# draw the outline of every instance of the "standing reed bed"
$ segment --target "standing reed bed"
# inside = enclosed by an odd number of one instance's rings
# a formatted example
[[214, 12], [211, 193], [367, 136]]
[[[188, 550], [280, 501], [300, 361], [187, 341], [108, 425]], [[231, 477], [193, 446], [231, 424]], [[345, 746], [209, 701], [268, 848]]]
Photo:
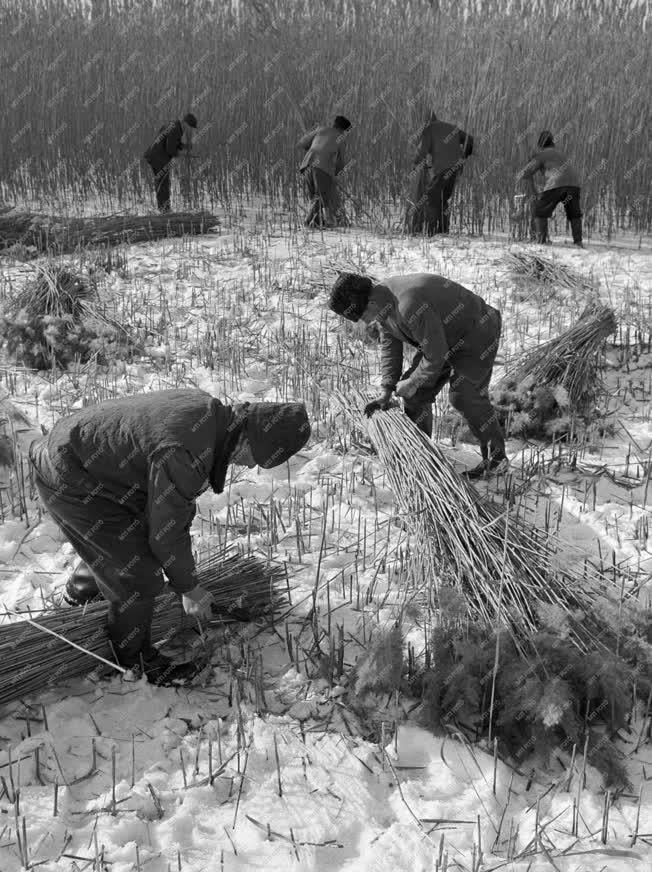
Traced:
[[[648, 87], [645, 6], [629, 1], [615, 8], [603, 0], [576, 0], [564, 5], [545, 0], [530, 4], [505, 0], [428, 3], [423, 0], [400, 3], [310, 0], [302, 4], [267, 3], [264, 16], [256, 5], [186, 5], [167, 0], [156, 2], [156, 32], [151, 30], [152, 2], [84, 4], [79, 0], [52, 0], [45, 13], [37, 0], [3, 7], [0, 27], [7, 36], [1, 111], [10, 121], [0, 133], [0, 173], [7, 198], [50, 197], [65, 189], [79, 202], [95, 196], [124, 203], [146, 191], [151, 182], [139, 159], [162, 122], [192, 106], [200, 121], [196, 149], [199, 159], [179, 167], [183, 200], [228, 201], [255, 191], [292, 206], [298, 189], [296, 142], [303, 129], [342, 111], [356, 124], [346, 146], [354, 160], [341, 178], [357, 216], [401, 207], [412, 147], [426, 105], [472, 132], [478, 145], [459, 186], [459, 227], [476, 233], [508, 228], [514, 173], [525, 162], [542, 125], [552, 128], [582, 175], [587, 228], [610, 232], [626, 227], [645, 233], [652, 217], [651, 179], [644, 135]], [[331, 71], [325, 85], [322, 70]]]

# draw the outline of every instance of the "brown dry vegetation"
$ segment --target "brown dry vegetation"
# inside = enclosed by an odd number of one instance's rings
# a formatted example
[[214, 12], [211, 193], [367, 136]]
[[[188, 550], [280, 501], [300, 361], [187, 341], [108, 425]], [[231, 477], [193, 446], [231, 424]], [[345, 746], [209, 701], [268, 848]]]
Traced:
[[73, 0], [5, 0], [0, 6], [0, 29], [4, 37], [0, 110], [5, 121], [0, 132], [0, 177], [6, 198], [47, 197], [66, 189], [72, 201], [110, 194], [123, 206], [150, 194], [139, 157], [160, 124], [191, 106], [201, 120], [197, 148], [202, 160], [193, 161], [189, 198], [196, 204], [256, 193], [291, 204], [297, 191], [295, 143], [303, 128], [341, 111], [356, 122], [348, 146], [352, 160], [345, 182], [352, 212], [369, 213], [380, 224], [395, 212], [410, 164], [411, 138], [427, 103], [477, 136], [476, 154], [466, 167], [460, 189], [459, 225], [465, 230], [489, 232], [505, 225], [517, 168], [523, 164], [540, 128], [551, 127], [583, 175], [587, 225], [608, 232], [627, 227], [646, 233], [652, 220], [652, 170], [648, 157], [650, 72], [645, 7], [635, 2], [523, 0], [434, 0], [331, 0], [204, 2], [133, 0], [80, 3]]

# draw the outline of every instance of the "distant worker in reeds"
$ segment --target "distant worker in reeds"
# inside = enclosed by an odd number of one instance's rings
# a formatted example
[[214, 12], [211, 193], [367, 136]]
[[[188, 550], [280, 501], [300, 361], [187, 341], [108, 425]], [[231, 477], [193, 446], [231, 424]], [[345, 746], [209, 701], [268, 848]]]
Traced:
[[190, 535], [197, 497], [210, 486], [215, 493], [222, 493], [229, 464], [271, 468], [283, 463], [303, 447], [311, 433], [305, 406], [300, 403], [246, 403], [229, 407], [201, 390], [182, 389], [156, 392], [110, 400], [79, 410], [57, 422], [48, 435], [31, 443], [29, 455], [36, 486], [47, 511], [85, 563], [76, 589], [74, 575], [67, 589], [80, 603], [98, 591], [109, 602], [108, 633], [119, 665], [139, 670], [154, 684], [171, 684], [194, 675], [197, 664], [175, 664], [152, 647], [150, 636], [155, 597], [164, 590], [164, 572], [171, 590], [180, 596], [186, 614], [210, 619], [213, 596], [198, 583]]
[[162, 212], [170, 212], [170, 162], [183, 150], [189, 153], [192, 148], [193, 134], [197, 127], [197, 120], [194, 114], [188, 112], [181, 121], [175, 120], [161, 127], [155, 139], [145, 152], [144, 157], [149, 164], [154, 174], [155, 189], [158, 208]]
[[[402, 399], [405, 412], [427, 436], [432, 437], [433, 423], [432, 403], [444, 386], [449, 383], [449, 403], [465, 418], [471, 431], [480, 443], [482, 462], [466, 473], [469, 478], [478, 479], [489, 473], [499, 472], [507, 467], [504, 434], [488, 395], [488, 388], [499, 343], [502, 323], [500, 312], [470, 290], [440, 275], [421, 273], [389, 277], [376, 284], [368, 277], [343, 272], [332, 287], [329, 305], [334, 312], [352, 321], [376, 322], [380, 325], [382, 394], [364, 407], [367, 415], [390, 408], [393, 392]], [[403, 346], [405, 342], [417, 349], [408, 369], [403, 373]]]
[[473, 153], [473, 137], [458, 126], [439, 120], [433, 110], [429, 116], [419, 136], [413, 163], [415, 168], [412, 172], [406, 220], [406, 231], [413, 234], [419, 234], [425, 231], [428, 236], [450, 232], [450, 203], [457, 180], [462, 171], [464, 163]]
[[311, 206], [305, 221], [305, 226], [332, 227], [346, 224], [346, 218], [342, 206], [336, 178], [345, 166], [344, 149], [344, 140], [352, 125], [346, 117], [337, 114], [332, 126], [321, 126], [304, 135], [297, 145], [306, 152], [300, 167], [300, 172], [303, 176], [307, 193]]
[[[552, 132], [545, 130], [539, 134], [536, 151], [517, 177], [517, 181], [526, 180], [534, 200], [533, 206], [536, 241], [543, 244], [548, 243], [548, 221], [559, 204], [563, 204], [571, 229], [574, 244], [582, 248], [582, 212], [580, 206], [580, 182], [578, 174], [565, 154], [555, 146]], [[537, 171], [541, 173], [543, 180], [543, 190], [538, 191], [534, 181], [534, 176]]]

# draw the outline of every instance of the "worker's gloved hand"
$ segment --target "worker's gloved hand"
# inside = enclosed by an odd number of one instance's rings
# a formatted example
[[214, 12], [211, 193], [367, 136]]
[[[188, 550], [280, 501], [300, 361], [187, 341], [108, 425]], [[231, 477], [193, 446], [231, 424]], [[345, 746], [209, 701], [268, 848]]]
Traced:
[[389, 408], [393, 391], [388, 388], [384, 388], [382, 394], [364, 406], [364, 412], [367, 417], [371, 417], [375, 411], [382, 410], [386, 410]]
[[210, 620], [212, 616], [212, 607], [214, 600], [212, 594], [200, 585], [196, 585], [192, 590], [182, 595], [182, 603], [185, 613], [190, 616], [205, 620]]

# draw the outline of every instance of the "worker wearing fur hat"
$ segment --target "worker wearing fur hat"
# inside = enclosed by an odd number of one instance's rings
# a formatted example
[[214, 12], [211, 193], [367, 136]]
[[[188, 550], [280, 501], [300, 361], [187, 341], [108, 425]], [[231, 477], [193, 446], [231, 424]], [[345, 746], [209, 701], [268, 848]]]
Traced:
[[[519, 173], [516, 181], [525, 180], [531, 185], [531, 192], [534, 197], [534, 220], [537, 243], [548, 243], [548, 221], [558, 204], [563, 204], [567, 218], [570, 223], [573, 241], [576, 246], [582, 247], [582, 213], [580, 205], [580, 183], [578, 174], [565, 154], [555, 146], [553, 135], [550, 131], [545, 130], [540, 133], [537, 144], [537, 151], [533, 154], [528, 163]], [[539, 193], [533, 180], [536, 172], [542, 173], [543, 187]]]
[[305, 221], [306, 226], [330, 227], [345, 224], [346, 220], [342, 207], [335, 177], [341, 172], [344, 166], [344, 139], [352, 125], [346, 117], [337, 115], [332, 126], [320, 126], [303, 136], [297, 146], [306, 152], [300, 167], [300, 172], [304, 177], [307, 193], [312, 205]]
[[191, 152], [193, 132], [197, 127], [197, 119], [193, 113], [186, 113], [181, 121], [175, 120], [161, 127], [155, 139], [145, 152], [144, 157], [154, 172], [155, 189], [158, 208], [162, 212], [170, 212], [170, 161], [177, 156], [180, 151]]
[[155, 596], [164, 590], [164, 572], [171, 589], [181, 597], [185, 613], [201, 618], [211, 616], [212, 596], [197, 583], [190, 536], [196, 498], [210, 486], [215, 493], [222, 493], [229, 464], [270, 468], [285, 462], [306, 444], [311, 429], [303, 403], [250, 403], [228, 406], [201, 390], [167, 390], [107, 401], [82, 409], [60, 420], [46, 436], [31, 443], [29, 455], [35, 483], [45, 508], [92, 573], [93, 580], [80, 578], [79, 590], [87, 596], [98, 590], [109, 603], [108, 633], [120, 666], [141, 669], [152, 683], [170, 684], [192, 676], [196, 670], [194, 663], [176, 665], [151, 646], [150, 635]]
[[[442, 276], [423, 273], [389, 277], [376, 284], [368, 277], [343, 272], [332, 287], [329, 305], [334, 312], [352, 321], [377, 322], [381, 330], [381, 356], [382, 394], [364, 407], [367, 415], [389, 408], [393, 392], [402, 399], [405, 412], [427, 436], [432, 436], [433, 422], [432, 403], [444, 386], [449, 383], [449, 400], [452, 406], [464, 416], [472, 433], [480, 442], [482, 462], [466, 474], [470, 479], [505, 470], [507, 464], [503, 431], [488, 397], [488, 388], [499, 343], [501, 330], [501, 313], [465, 287]], [[418, 349], [409, 368], [402, 375], [404, 342]]]

